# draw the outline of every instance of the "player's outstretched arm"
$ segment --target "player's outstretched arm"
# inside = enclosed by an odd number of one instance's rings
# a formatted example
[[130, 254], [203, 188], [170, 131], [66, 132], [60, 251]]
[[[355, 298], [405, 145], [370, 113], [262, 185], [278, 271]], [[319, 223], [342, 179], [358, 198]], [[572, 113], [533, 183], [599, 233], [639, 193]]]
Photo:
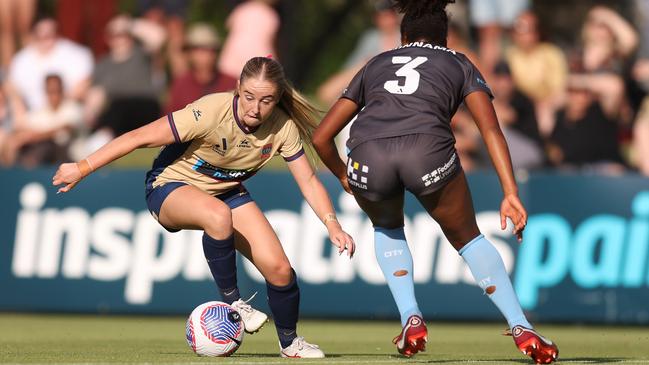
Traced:
[[82, 179], [94, 171], [107, 164], [129, 153], [138, 148], [145, 147], [157, 147], [174, 143], [174, 137], [166, 116], [139, 128], [124, 134], [114, 139], [81, 161], [76, 163], [65, 163], [60, 165], [53, 177], [52, 182], [54, 186], [64, 185], [59, 188], [57, 193], [63, 192], [67, 192], [71, 189]]
[[506, 141], [499, 126], [495, 111], [487, 93], [479, 91], [469, 94], [465, 99], [465, 103], [472, 115], [479, 129], [499, 178], [503, 190], [504, 196], [501, 206], [500, 212], [501, 220], [501, 229], [506, 229], [506, 218], [509, 217], [514, 224], [514, 232], [519, 242], [522, 240], [522, 234], [527, 222], [527, 213], [518, 196], [518, 188], [514, 177], [510, 155]]
[[338, 221], [330, 198], [326, 190], [312, 168], [306, 155], [303, 155], [295, 160], [288, 162], [288, 166], [290, 171], [297, 183], [305, 199], [319, 218], [325, 225], [328, 231], [330, 239], [337, 248], [340, 255], [347, 249], [350, 259], [355, 251], [355, 244], [353, 238], [343, 230]]
[[325, 116], [313, 135], [312, 140], [313, 145], [316, 151], [323, 162], [329, 169], [340, 181], [346, 192], [351, 193], [347, 180], [345, 163], [341, 159], [338, 153], [334, 140], [336, 136], [352, 119], [358, 110], [358, 105], [349, 99], [340, 98], [333, 106]]

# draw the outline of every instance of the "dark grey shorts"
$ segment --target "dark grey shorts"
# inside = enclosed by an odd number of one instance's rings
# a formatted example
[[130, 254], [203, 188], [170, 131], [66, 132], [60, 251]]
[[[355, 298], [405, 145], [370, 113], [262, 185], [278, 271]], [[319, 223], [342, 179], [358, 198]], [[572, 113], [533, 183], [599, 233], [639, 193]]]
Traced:
[[435, 136], [424, 134], [412, 134], [402, 136], [376, 139], [367, 141], [357, 146], [349, 153], [347, 165], [347, 173], [348, 181], [355, 195], [359, 195], [370, 201], [379, 201], [397, 196], [407, 190], [417, 196], [427, 195], [441, 188], [461, 170], [460, 161], [451, 140], [441, 144]]

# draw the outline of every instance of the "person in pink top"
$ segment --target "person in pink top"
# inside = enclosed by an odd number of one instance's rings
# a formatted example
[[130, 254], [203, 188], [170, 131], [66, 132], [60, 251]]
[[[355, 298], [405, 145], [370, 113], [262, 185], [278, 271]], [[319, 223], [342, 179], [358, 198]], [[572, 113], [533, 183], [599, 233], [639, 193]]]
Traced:
[[280, 24], [279, 16], [273, 7], [275, 0], [248, 0], [235, 7], [225, 23], [229, 33], [224, 44], [219, 65], [222, 72], [234, 78], [238, 78], [246, 61], [253, 57], [271, 55], [276, 59], [275, 40]]

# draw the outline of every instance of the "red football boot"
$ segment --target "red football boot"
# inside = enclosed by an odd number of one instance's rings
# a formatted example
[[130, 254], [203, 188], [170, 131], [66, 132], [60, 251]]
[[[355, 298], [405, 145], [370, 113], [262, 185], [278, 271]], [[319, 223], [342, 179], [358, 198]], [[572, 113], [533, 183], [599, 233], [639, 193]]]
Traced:
[[427, 340], [427, 328], [422, 318], [417, 315], [413, 315], [408, 318], [409, 319], [399, 335], [393, 339], [393, 343], [397, 345], [397, 349], [399, 353], [407, 357], [410, 357], [421, 351], [425, 351], [425, 347]]
[[531, 357], [536, 364], [549, 364], [557, 360], [559, 353], [558, 347], [550, 340], [542, 336], [533, 329], [531, 329], [518, 325], [509, 330], [505, 331], [505, 335], [509, 335], [513, 337], [515, 343], [519, 350], [524, 354]]

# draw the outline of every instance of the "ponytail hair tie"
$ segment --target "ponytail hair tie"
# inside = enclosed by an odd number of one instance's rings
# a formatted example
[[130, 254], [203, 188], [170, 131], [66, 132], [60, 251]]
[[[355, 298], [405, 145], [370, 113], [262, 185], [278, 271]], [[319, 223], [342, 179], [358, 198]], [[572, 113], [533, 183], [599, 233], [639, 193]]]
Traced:
[[272, 54], [268, 54], [267, 56], [266, 54], [266, 58], [273, 59], [273, 55]]

